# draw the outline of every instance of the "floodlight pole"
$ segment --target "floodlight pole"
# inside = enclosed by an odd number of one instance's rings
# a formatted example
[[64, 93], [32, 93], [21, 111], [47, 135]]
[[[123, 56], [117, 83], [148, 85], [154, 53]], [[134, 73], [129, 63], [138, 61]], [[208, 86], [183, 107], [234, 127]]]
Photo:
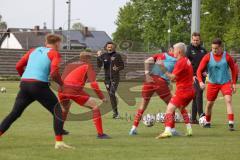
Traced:
[[54, 34], [55, 30], [55, 0], [52, 0], [52, 34]]
[[67, 49], [70, 50], [71, 49], [70, 46], [71, 45], [70, 42], [70, 35], [71, 21], [71, 0], [69, 0], [66, 2], [68, 5], [68, 26], [67, 41]]
[[191, 29], [191, 36], [193, 32], [200, 32], [200, 14], [201, 4], [201, 0], [192, 0], [192, 14]]

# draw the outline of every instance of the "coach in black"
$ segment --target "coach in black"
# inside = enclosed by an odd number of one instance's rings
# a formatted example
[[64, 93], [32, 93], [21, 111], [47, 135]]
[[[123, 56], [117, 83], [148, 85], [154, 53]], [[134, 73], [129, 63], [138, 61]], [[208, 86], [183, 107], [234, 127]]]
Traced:
[[[187, 56], [191, 62], [193, 67], [194, 73], [194, 85], [196, 93], [196, 95], [192, 103], [192, 123], [194, 124], [198, 124], [197, 117], [197, 112], [199, 116], [203, 113], [203, 90], [199, 87], [199, 83], [196, 77], [196, 73], [199, 65], [202, 59], [205, 55], [207, 52], [201, 45], [201, 40], [200, 33], [194, 32], [192, 35], [191, 44], [188, 46], [187, 51]], [[206, 72], [203, 74], [205, 74], [204, 77], [206, 77]]]
[[120, 54], [116, 53], [115, 48], [116, 50], [116, 45], [112, 42], [107, 42], [105, 46], [106, 53], [103, 53], [100, 51], [97, 52], [98, 57], [97, 60], [97, 65], [100, 69], [103, 65], [105, 73], [105, 80], [104, 82], [110, 97], [110, 99], [113, 111], [113, 118], [116, 119], [120, 118], [118, 111], [117, 105], [117, 101], [115, 93], [117, 89], [119, 83], [120, 77], [119, 71], [123, 70], [124, 68], [124, 63]]

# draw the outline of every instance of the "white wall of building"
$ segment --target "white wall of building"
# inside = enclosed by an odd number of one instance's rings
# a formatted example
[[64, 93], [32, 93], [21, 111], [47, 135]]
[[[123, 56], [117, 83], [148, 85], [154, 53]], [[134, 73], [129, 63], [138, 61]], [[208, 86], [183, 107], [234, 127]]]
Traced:
[[23, 49], [23, 48], [19, 42], [16, 38], [11, 32], [10, 35], [11, 36], [7, 36], [1, 45], [1, 47], [0, 48], [5, 49]]

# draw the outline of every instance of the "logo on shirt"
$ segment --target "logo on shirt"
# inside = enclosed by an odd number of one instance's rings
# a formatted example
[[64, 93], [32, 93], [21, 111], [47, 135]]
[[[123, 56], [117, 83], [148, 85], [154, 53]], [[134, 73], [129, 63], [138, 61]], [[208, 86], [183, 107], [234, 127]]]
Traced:
[[114, 61], [116, 57], [111, 57], [111, 60]]
[[192, 54], [195, 55], [197, 53], [193, 50], [192, 49]]

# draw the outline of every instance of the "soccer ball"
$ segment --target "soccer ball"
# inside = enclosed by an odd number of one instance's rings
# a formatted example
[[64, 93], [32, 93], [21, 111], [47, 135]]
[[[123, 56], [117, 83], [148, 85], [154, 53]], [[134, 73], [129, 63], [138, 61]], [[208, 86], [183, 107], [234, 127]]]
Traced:
[[157, 113], [156, 116], [156, 122], [159, 122], [157, 123], [161, 122], [161, 113]]
[[203, 127], [205, 124], [206, 126], [206, 116], [203, 116], [199, 118], [199, 125]]
[[150, 114], [148, 114], [142, 117], [144, 118], [142, 120], [144, 125], [148, 127], [152, 127], [155, 123], [155, 116]]
[[1, 87], [0, 92], [2, 93], [6, 93], [6, 88], [5, 87]]
[[165, 120], [165, 113], [158, 113], [156, 116], [156, 122], [162, 122], [162, 124]]
[[176, 123], [177, 122], [181, 122], [182, 118], [180, 114], [176, 112], [175, 115], [174, 119]]

